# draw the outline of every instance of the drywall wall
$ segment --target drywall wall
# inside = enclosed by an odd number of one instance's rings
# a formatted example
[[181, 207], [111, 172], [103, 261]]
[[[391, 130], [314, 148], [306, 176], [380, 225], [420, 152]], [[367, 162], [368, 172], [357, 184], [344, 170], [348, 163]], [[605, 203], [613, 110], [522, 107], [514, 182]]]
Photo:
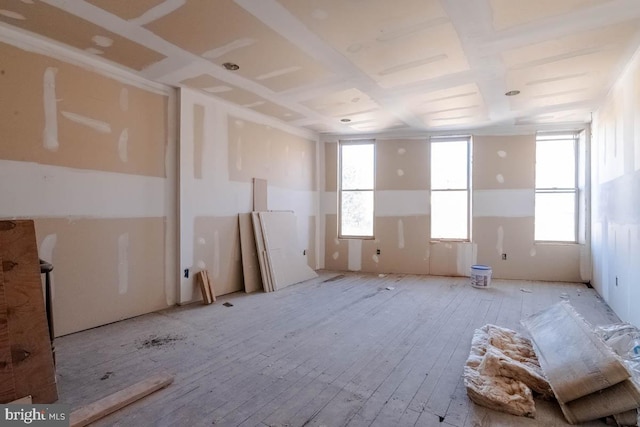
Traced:
[[593, 285], [621, 319], [640, 326], [640, 252], [640, 51], [638, 51], [616, 84], [603, 105], [594, 116], [592, 128], [592, 237]]
[[316, 136], [309, 132], [290, 127], [261, 115], [189, 89], [180, 89], [180, 98], [180, 269], [182, 273], [178, 300], [182, 304], [202, 299], [194, 278], [195, 273], [203, 269], [208, 269], [217, 296], [243, 290], [242, 268], [237, 214], [251, 212], [253, 203], [252, 178], [259, 178], [267, 181], [268, 210], [290, 210], [296, 213], [301, 250], [305, 252], [309, 265], [315, 269], [318, 265], [319, 242], [316, 238], [318, 225], [317, 156], [318, 146]]
[[[338, 147], [337, 141], [324, 142], [325, 176], [321, 210], [324, 220], [325, 267], [329, 269], [350, 270], [384, 273], [389, 272], [460, 276], [469, 275], [471, 264], [480, 263], [492, 266], [494, 277], [499, 278], [569, 281], [589, 280], [588, 257], [584, 257], [586, 244], [534, 244], [534, 191], [535, 135], [513, 136], [477, 136], [473, 137], [472, 196], [472, 242], [430, 242], [430, 177], [428, 137], [413, 139], [380, 139], [376, 141], [376, 179], [374, 240], [337, 239], [338, 185], [337, 179]], [[507, 260], [502, 260], [502, 253], [507, 253]]]
[[174, 98], [172, 89], [145, 81], [136, 76], [92, 59], [87, 59], [68, 49], [26, 35], [8, 36], [0, 28], [0, 91], [3, 97], [0, 106], [0, 133], [3, 137], [0, 151], [0, 218], [31, 218], [35, 220], [40, 257], [54, 264], [52, 275], [54, 320], [56, 335], [62, 335], [164, 308], [175, 303], [177, 242], [175, 236], [176, 220], [175, 165], [176, 159], [175, 122], [171, 120]]

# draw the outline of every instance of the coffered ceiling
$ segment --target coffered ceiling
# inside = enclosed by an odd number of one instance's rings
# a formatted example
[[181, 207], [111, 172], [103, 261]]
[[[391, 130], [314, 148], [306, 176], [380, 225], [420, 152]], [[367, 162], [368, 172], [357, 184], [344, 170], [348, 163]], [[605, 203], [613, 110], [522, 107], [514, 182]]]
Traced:
[[[587, 122], [640, 43], [640, 0], [181, 0], [0, 0], [0, 23], [33, 32], [127, 68], [149, 79], [177, 87], [184, 86], [319, 133], [345, 134], [398, 132], [411, 133]], [[237, 64], [238, 70], [226, 70], [224, 63]], [[505, 92], [518, 90], [521, 94], [507, 98]]]

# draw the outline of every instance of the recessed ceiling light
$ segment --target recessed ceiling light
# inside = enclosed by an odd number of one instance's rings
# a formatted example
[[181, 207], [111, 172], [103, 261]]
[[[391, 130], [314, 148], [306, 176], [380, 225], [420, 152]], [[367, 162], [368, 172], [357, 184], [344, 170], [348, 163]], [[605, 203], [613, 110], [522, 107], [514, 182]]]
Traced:
[[231, 71], [235, 71], [239, 69], [240, 68], [237, 64], [229, 62], [227, 62], [222, 64], [224, 68]]
[[351, 122], [351, 119], [345, 118], [341, 119], [340, 121], [344, 123], [348, 123]]
[[511, 90], [505, 93], [506, 96], [515, 96], [521, 93], [520, 92], [519, 90]]

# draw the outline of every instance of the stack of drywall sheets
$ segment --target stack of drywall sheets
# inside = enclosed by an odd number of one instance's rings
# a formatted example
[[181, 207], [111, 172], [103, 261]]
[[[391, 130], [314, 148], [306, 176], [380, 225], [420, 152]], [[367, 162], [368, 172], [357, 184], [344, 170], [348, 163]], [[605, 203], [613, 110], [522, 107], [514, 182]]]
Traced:
[[270, 211], [266, 212], [252, 212], [255, 241], [263, 286], [265, 292], [272, 292], [303, 281], [316, 277], [316, 273], [307, 265], [305, 257], [299, 247], [297, 232], [297, 222], [294, 213], [289, 211]]
[[530, 333], [542, 368], [550, 384], [568, 422], [574, 424], [617, 414], [640, 407], [640, 390], [631, 378], [631, 375], [621, 359], [594, 333], [591, 327], [573, 308], [568, 302], [561, 302], [526, 319], [523, 323]]

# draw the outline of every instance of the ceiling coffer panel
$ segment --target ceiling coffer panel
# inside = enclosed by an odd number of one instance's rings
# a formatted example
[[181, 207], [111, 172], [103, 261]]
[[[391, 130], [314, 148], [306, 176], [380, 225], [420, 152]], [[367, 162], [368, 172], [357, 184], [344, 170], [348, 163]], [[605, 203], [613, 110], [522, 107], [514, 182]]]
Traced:
[[76, 16], [42, 2], [36, 2], [30, 3], [12, 0], [0, 0], [0, 7], [5, 13], [0, 14], [0, 21], [35, 33], [115, 62], [139, 71], [165, 58], [162, 54], [148, 48]]
[[188, 1], [180, 8], [146, 25], [147, 28], [169, 42], [220, 65], [228, 62], [236, 64], [241, 68], [234, 72], [276, 92], [308, 84], [330, 75], [311, 55], [299, 49], [239, 6], [232, 0], [216, 0], [214, 1]]
[[277, 0], [309, 28], [316, 33], [382, 86], [388, 88], [417, 82], [468, 69], [468, 65], [455, 29], [438, 1], [410, 0], [397, 0], [390, 8], [387, 0], [358, 1], [330, 0]]
[[506, 79], [509, 87], [517, 88], [522, 92], [519, 96], [510, 98], [511, 109], [516, 110], [585, 102], [600, 98], [611, 74], [619, 65], [619, 59], [630, 46], [640, 25], [637, 20], [569, 36], [509, 51], [503, 54], [503, 59], [507, 69]]
[[346, 90], [328, 94], [303, 102], [303, 104], [323, 115], [334, 117], [341, 117], [368, 111], [380, 109], [381, 107], [366, 94], [355, 88], [351, 88]]
[[85, 0], [88, 2], [125, 20], [130, 20], [141, 17], [146, 12], [154, 7], [164, 3], [165, 0]]
[[547, 18], [564, 15], [601, 4], [609, 2], [611, 0], [545, 0], [525, 1], [503, 0], [490, 0], [493, 17], [493, 28], [498, 31], [513, 27], [530, 23]]

